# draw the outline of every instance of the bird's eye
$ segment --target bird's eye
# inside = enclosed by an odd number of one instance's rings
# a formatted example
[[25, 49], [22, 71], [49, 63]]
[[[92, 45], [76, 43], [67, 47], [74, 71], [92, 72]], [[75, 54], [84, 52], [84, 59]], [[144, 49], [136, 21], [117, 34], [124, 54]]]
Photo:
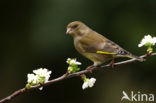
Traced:
[[78, 27], [78, 25], [74, 25], [73, 27], [74, 29]]

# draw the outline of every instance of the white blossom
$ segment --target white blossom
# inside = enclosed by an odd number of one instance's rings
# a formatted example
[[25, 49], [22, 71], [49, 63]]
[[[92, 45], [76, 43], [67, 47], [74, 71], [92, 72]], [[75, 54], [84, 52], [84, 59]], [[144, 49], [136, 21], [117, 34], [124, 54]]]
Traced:
[[68, 58], [66, 62], [66, 63], [70, 64], [69, 63], [71, 60], [71, 58]]
[[40, 78], [36, 75], [32, 74], [28, 74], [27, 77], [27, 82], [29, 83], [38, 84], [40, 80]]
[[[31, 74], [27, 74], [27, 81], [26, 88], [29, 89], [30, 89], [30, 87], [35, 85], [42, 84], [46, 83], [48, 81], [50, 77], [51, 71], [49, 71], [45, 68], [39, 68], [41, 69], [33, 70], [33, 73]], [[41, 90], [44, 88], [42, 87], [38, 88]]]
[[74, 64], [77, 65], [81, 65], [81, 62], [79, 62], [75, 59], [68, 58], [66, 62], [70, 65]]
[[84, 82], [82, 86], [82, 89], [84, 89], [88, 88], [88, 82]]
[[73, 59], [69, 62], [72, 64], [81, 65], [81, 63], [77, 61], [75, 60], [77, 59]]
[[40, 87], [39, 90], [43, 90], [43, 87]]
[[33, 70], [33, 74], [34, 73], [40, 77], [43, 78], [45, 78], [45, 82], [47, 82], [48, 81], [50, 77], [51, 71], [49, 71], [45, 68], [39, 68], [41, 69]]
[[82, 86], [82, 89], [87, 89], [85, 88], [91, 87], [89, 88], [93, 87], [96, 81], [96, 79], [94, 78], [89, 78], [91, 79], [86, 78], [86, 82], [85, 80]]
[[138, 43], [138, 47], [141, 47], [148, 44], [153, 45], [151, 46], [155, 45], [156, 41], [156, 37], [152, 37], [151, 35], [145, 35], [143, 39], [141, 41], [139, 45]]

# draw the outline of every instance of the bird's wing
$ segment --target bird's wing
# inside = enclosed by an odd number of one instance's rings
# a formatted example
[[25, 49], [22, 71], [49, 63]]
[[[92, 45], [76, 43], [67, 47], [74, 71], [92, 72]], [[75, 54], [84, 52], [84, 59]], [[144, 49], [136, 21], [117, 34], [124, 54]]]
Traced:
[[125, 55], [129, 54], [129, 52], [125, 50], [115, 43], [111, 41], [99, 34], [95, 34], [100, 36], [95, 36], [93, 39], [90, 35], [88, 36], [83, 38], [79, 41], [81, 44], [81, 46], [85, 52], [90, 53], [98, 53], [102, 54], [115, 55]]
[[[116, 55], [128, 55], [130, 53], [122, 48], [123, 48], [118, 45], [117, 44], [109, 40], [108, 39], [105, 41], [105, 45], [103, 46], [102, 50], [98, 50], [97, 53], [102, 53], [102, 54], [106, 54], [108, 52], [108, 53], [111, 53]], [[104, 53], [103, 53], [104, 52]], [[106, 53], [105, 53], [106, 52]]]

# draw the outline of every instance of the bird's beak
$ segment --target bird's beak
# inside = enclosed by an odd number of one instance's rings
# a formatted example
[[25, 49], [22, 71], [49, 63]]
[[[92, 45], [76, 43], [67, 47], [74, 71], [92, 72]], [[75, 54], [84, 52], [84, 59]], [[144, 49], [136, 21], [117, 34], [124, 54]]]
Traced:
[[71, 30], [71, 28], [67, 28], [66, 34], [70, 34], [69, 33]]

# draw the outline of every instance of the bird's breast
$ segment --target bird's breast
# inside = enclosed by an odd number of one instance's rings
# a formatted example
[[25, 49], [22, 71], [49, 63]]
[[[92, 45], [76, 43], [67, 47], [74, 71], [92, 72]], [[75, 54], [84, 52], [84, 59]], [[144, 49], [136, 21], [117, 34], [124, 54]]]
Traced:
[[75, 39], [74, 40], [74, 45], [77, 51], [81, 54], [85, 52], [85, 48], [84, 50], [82, 43], [80, 41], [81, 38], [77, 38]]
[[113, 57], [111, 55], [107, 55], [94, 53], [89, 52], [84, 49], [84, 45], [80, 42], [79, 42], [78, 38], [77, 40], [74, 40], [74, 44], [77, 51], [81, 54], [95, 63], [100, 64], [104, 63], [105, 62], [111, 58]]

